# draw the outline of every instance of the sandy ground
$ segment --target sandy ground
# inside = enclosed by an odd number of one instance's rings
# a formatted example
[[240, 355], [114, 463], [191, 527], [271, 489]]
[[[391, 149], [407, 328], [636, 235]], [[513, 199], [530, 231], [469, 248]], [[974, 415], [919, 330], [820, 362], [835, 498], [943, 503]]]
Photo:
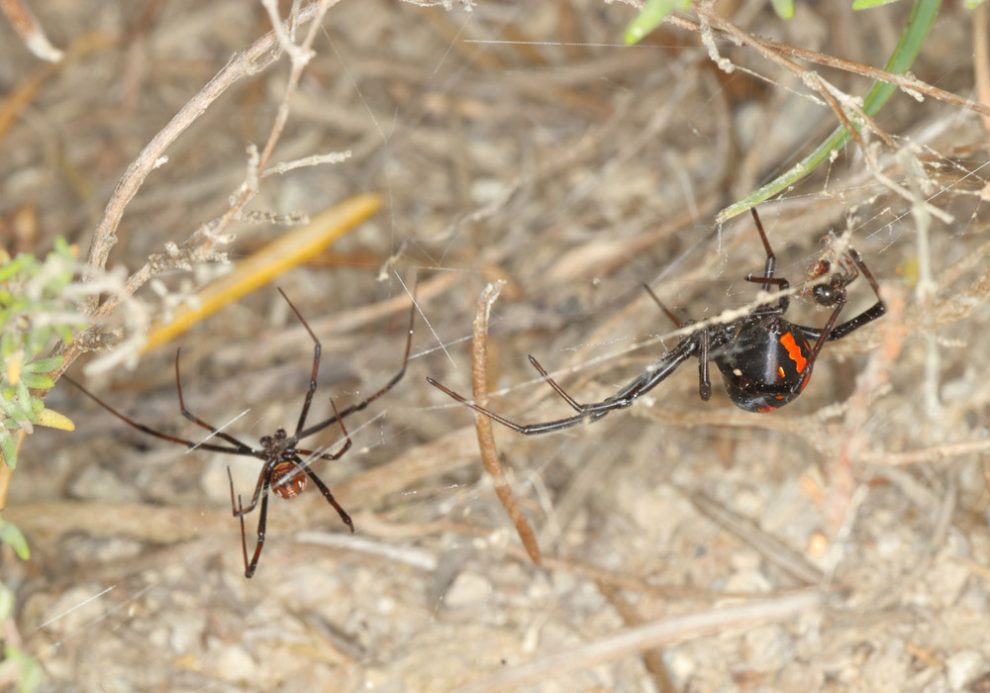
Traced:
[[[532, 691], [892, 690], [990, 690], [990, 537], [987, 509], [988, 200], [987, 129], [966, 109], [897, 93], [878, 119], [893, 147], [870, 135], [879, 171], [953, 217], [952, 224], [928, 219], [868, 168], [856, 146], [761, 210], [782, 274], [796, 284], [825, 249], [826, 233], [846, 230], [882, 286], [891, 314], [824, 350], [803, 397], [779, 412], [757, 415], [733, 407], [716, 372], [712, 401], [701, 403], [692, 361], [631, 408], [563, 434], [527, 438], [498, 426], [496, 438], [514, 493], [539, 538], [545, 565], [532, 565], [481, 467], [472, 415], [424, 382], [427, 375], [470, 394], [470, 335], [477, 297], [489, 280], [508, 280], [491, 316], [489, 378], [494, 409], [529, 423], [571, 414], [526, 362], [531, 352], [581, 401], [597, 401], [633, 379], [677, 343], [672, 326], [639, 286], [645, 281], [681, 314], [699, 321], [749, 304], [759, 289], [742, 278], [762, 269], [762, 250], [748, 215], [716, 226], [715, 213], [792, 165], [835, 127], [835, 117], [795, 77], [746, 48], [716, 40], [733, 72], [718, 70], [695, 32], [667, 28], [641, 48], [619, 45], [632, 7], [591, 0], [531, 3], [478, 2], [472, 12], [376, 0], [345, 0], [328, 12], [274, 161], [350, 149], [350, 160], [265, 179], [252, 211], [313, 214], [352, 194], [379, 192], [387, 206], [318, 260], [278, 279], [324, 343], [314, 421], [378, 388], [400, 365], [407, 280], [418, 277], [420, 305], [409, 371], [394, 391], [348, 420], [355, 446], [343, 459], [315, 466], [357, 525], [352, 537], [317, 492], [271, 503], [267, 541], [255, 578], [244, 579], [238, 524], [229, 514], [227, 464], [241, 493], [249, 494], [260, 468], [253, 460], [181, 448], [145, 437], [61, 384], [48, 401], [76, 421], [76, 433], [38, 432], [26, 444], [5, 514], [27, 533], [34, 555], [26, 565], [4, 554], [3, 578], [18, 591], [17, 629], [46, 672], [45, 690], [448, 691], [509, 687]], [[18, 243], [42, 252], [57, 233], [86, 249], [112, 189], [141, 148], [228, 60], [271, 27], [260, 5], [241, 3], [60, 1], [34, 7], [56, 45], [89, 40], [96, 45], [50, 76], [0, 144], [0, 217], [27, 206], [38, 211], [37, 234]], [[229, 307], [131, 369], [85, 379], [89, 387], [129, 415], [182, 436], [200, 435], [179, 416], [172, 377], [173, 347], [182, 346], [186, 400], [199, 416], [229, 428], [249, 441], [295, 422], [306, 386], [313, 344], [270, 286]], [[108, 266], [131, 269], [219, 214], [245, 175], [247, 144], [264, 142], [287, 80], [285, 59], [231, 89], [179, 139], [127, 209]], [[724, 3], [718, 11], [752, 34], [870, 65], [883, 65], [906, 18], [908, 2], [859, 14], [836, 3], [798, 3], [798, 19], [782, 23], [763, 2]], [[920, 79], [967, 98], [974, 95], [972, 13], [950, 3], [912, 70]], [[155, 316], [217, 272], [214, 266], [168, 272], [138, 297]], [[0, 92], [9, 94], [43, 70], [5, 25], [0, 25]], [[236, 261], [285, 231], [275, 224], [241, 224], [227, 253]], [[865, 94], [868, 80], [830, 69], [820, 74], [851, 94]], [[795, 300], [787, 317], [822, 326], [827, 313]], [[851, 286], [850, 316], [872, 303], [862, 279]], [[934, 291], [924, 295], [922, 260], [929, 260]]]

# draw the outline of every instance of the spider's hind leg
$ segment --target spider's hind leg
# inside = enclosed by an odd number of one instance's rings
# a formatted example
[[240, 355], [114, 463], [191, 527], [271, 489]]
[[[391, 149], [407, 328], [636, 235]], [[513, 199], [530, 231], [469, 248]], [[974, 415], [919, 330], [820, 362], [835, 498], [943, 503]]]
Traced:
[[[251, 578], [255, 572], [264, 545], [267, 519], [269, 478], [267, 464], [259, 481], [259, 486], [255, 493], [251, 506], [245, 510], [239, 494], [235, 496], [234, 487], [230, 468], [227, 469], [230, 488], [232, 514], [239, 518], [242, 542], [242, 552], [246, 578]], [[250, 562], [248, 558], [245, 523], [244, 516], [252, 510], [258, 502], [258, 491], [263, 487], [257, 532], [256, 546]]]

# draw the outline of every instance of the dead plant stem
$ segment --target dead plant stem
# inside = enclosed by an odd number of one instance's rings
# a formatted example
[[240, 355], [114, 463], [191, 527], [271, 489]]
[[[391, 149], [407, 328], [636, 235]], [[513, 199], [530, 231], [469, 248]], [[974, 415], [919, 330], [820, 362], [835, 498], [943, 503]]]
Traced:
[[[492, 479], [497, 496], [516, 528], [518, 534], [531, 560], [537, 564], [541, 564], [541, 554], [535, 534], [515, 499], [504, 472], [495, 444], [491, 418], [476, 413], [475, 421], [480, 453], [484, 467]], [[486, 286], [479, 298], [473, 325], [472, 354], [472, 380], [474, 401], [483, 407], [487, 407], [487, 344], [488, 322], [492, 304], [497, 298], [505, 282], [500, 280]]]

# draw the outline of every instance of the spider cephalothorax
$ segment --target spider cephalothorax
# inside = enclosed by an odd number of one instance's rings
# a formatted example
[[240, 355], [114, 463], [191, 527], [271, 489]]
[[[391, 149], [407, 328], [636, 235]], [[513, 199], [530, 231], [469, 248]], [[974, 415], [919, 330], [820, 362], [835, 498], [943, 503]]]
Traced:
[[[690, 358], [697, 358], [699, 363], [699, 396], [707, 401], [711, 394], [709, 361], [714, 361], [722, 374], [730, 399], [740, 408], [754, 412], [772, 411], [795, 399], [807, 387], [816, 360], [825, 342], [838, 340], [883, 315], [886, 309], [880, 296], [878, 284], [858, 253], [848, 247], [834, 269], [828, 261], [818, 261], [809, 272], [811, 299], [820, 306], [832, 309], [824, 326], [819, 328], [794, 324], [783, 317], [789, 306], [789, 282], [784, 278], [774, 276], [775, 256], [755, 208], [752, 214], [766, 253], [764, 272], [760, 275], [747, 274], [746, 281], [762, 285], [764, 292], [774, 286], [781, 295], [775, 302], [761, 305], [749, 314], [725, 324], [712, 324], [696, 329], [649, 369], [613, 395], [597, 403], [583, 404], [576, 401], [555, 381], [534, 357], [529, 357], [531, 363], [547, 382], [578, 414], [544, 423], [520, 424], [469, 401], [432, 378], [427, 378], [428, 382], [463, 404], [522, 434], [539, 434], [601, 419], [611, 411], [628, 407], [638, 398], [650, 391]], [[871, 307], [849, 320], [837, 323], [847, 300], [847, 288], [860, 274], [866, 278], [878, 300]], [[662, 303], [648, 286], [643, 286], [661, 309], [680, 329], [690, 326]], [[828, 281], [819, 281], [828, 274]]]

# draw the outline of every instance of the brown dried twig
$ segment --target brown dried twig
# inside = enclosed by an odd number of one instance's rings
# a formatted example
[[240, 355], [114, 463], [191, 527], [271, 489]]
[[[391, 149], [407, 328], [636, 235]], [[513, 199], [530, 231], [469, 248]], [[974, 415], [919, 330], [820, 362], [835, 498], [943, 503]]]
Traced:
[[[644, 650], [641, 654], [644, 667], [652, 679], [656, 688], [661, 693], [674, 693], [678, 690], [672, 679], [665, 662], [662, 648]], [[608, 583], [598, 582], [597, 587], [604, 597], [608, 600], [627, 626], [639, 626], [646, 622], [640, 615], [633, 604], [626, 600], [618, 589]]]
[[[990, 116], [990, 105], [967, 99], [924, 82], [911, 75], [896, 74], [868, 65], [773, 41], [751, 37], [764, 48], [780, 56], [786, 56], [829, 67], [894, 85], [915, 98], [920, 94], [956, 106], [970, 110], [985, 116]], [[702, 29], [701, 22], [671, 14], [665, 21], [680, 28], [700, 33]], [[694, 7], [698, 14], [712, 17], [713, 12], [698, 2]], [[722, 27], [717, 26], [712, 22], [716, 29], [722, 32]]]
[[684, 614], [651, 622], [513, 667], [505, 668], [492, 676], [457, 689], [459, 693], [477, 693], [510, 689], [547, 680], [558, 680], [563, 673], [588, 668], [661, 646], [669, 646], [700, 637], [722, 633], [733, 628], [759, 625], [790, 620], [821, 609], [823, 594], [817, 591], [807, 591], [772, 599], [751, 602], [744, 604]]
[[51, 62], [60, 62], [65, 54], [50, 43], [42, 28], [30, 11], [21, 0], [0, 0], [0, 9], [7, 18], [9, 22], [31, 52], [38, 58]]
[[[96, 230], [87, 260], [88, 265], [95, 268], [104, 268], [109, 254], [117, 240], [116, 233], [126, 207], [169, 147], [187, 129], [224, 93], [238, 81], [254, 75], [270, 66], [281, 56], [273, 50], [280, 44], [273, 30], [259, 39], [250, 47], [238, 54], [193, 97], [145, 147], [123, 175], [105, 209], [104, 214]], [[322, 0], [307, 5], [300, 10], [297, 21], [304, 22], [322, 15], [328, 8], [328, 2]], [[270, 137], [265, 149], [272, 146]], [[329, 0], [334, 4], [340, 0]]]
[[[475, 421], [480, 453], [484, 467], [492, 479], [497, 496], [516, 528], [518, 534], [529, 556], [534, 563], [541, 564], [541, 554], [535, 534], [515, 500], [511, 488], [506, 479], [495, 445], [491, 418], [476, 413]], [[474, 401], [480, 406], [487, 407], [487, 344], [488, 322], [491, 308], [505, 282], [498, 281], [487, 285], [480, 295], [473, 324], [472, 355], [472, 381]]]
[[[117, 232], [125, 210], [151, 172], [163, 163], [167, 149], [224, 93], [238, 81], [254, 75], [270, 66], [285, 52], [290, 58], [292, 68], [278, 112], [261, 153], [249, 148], [249, 170], [244, 182], [232, 196], [227, 209], [219, 218], [205, 224], [176, 251], [155, 255], [127, 279], [124, 291], [130, 296], [156, 274], [171, 267], [212, 257], [214, 244], [223, 240], [220, 235], [257, 193], [259, 173], [264, 170], [281, 135], [289, 113], [288, 102], [295, 91], [302, 73], [312, 56], [311, 47], [324, 14], [341, 0], [317, 0], [301, 8], [294, 18], [294, 25], [312, 21], [309, 32], [300, 45], [292, 42], [274, 8], [269, 9], [274, 29], [237, 55], [194, 96], [145, 147], [124, 173], [109, 201], [94, 235], [87, 260], [89, 271], [102, 270], [118, 237]], [[99, 307], [95, 296], [86, 303], [90, 316], [98, 323], [114, 312], [120, 304], [120, 296], [109, 296]], [[62, 364], [54, 375], [59, 376], [86, 347], [90, 340], [84, 335], [65, 349]]]

